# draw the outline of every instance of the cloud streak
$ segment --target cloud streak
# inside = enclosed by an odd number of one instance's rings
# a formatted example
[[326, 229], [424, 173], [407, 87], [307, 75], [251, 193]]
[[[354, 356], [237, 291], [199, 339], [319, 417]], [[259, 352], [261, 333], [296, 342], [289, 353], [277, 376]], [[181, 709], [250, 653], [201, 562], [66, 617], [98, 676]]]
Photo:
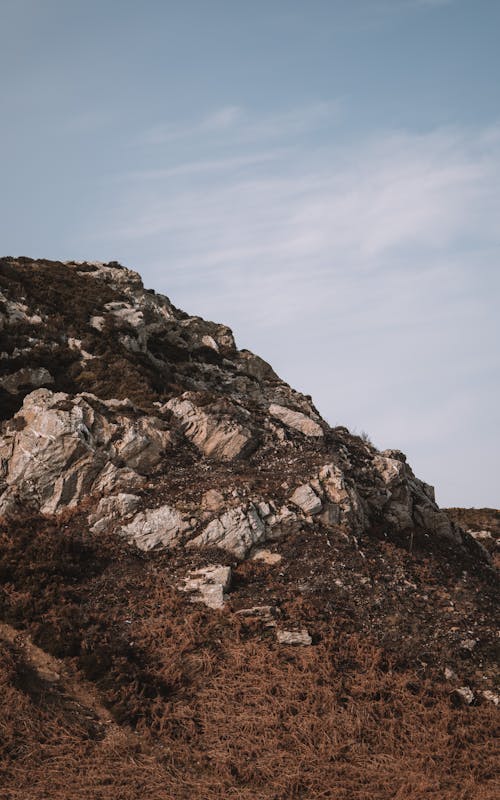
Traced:
[[[253, 152], [243, 143], [235, 156], [159, 170], [157, 181], [148, 171], [138, 176], [112, 213], [111, 227], [99, 235], [121, 245], [127, 261], [147, 257], [147, 280], [188, 310], [233, 324], [240, 342], [267, 357], [288, 381], [311, 393], [329, 421], [367, 429], [379, 445], [406, 447], [419, 473], [437, 481], [446, 461], [449, 476], [440, 498], [446, 502], [467, 502], [467, 478], [459, 471], [459, 442], [469, 435], [481, 443], [482, 457], [492, 476], [498, 472], [498, 446], [493, 447], [490, 427], [500, 422], [490, 397], [479, 394], [500, 366], [497, 344], [500, 332], [494, 299], [500, 287], [497, 268], [500, 239], [496, 209], [500, 207], [500, 125], [484, 129], [445, 128], [418, 135], [390, 130], [364, 141], [304, 148], [298, 139], [289, 150]], [[253, 120], [254, 130], [270, 132], [262, 137], [268, 144], [278, 137], [279, 118], [287, 136], [301, 113], [297, 112]], [[209, 118], [239, 127], [247, 112], [236, 115], [212, 114]], [[493, 476], [484, 483], [485, 496], [493, 493]], [[226, 138], [228, 129], [222, 122], [215, 140]], [[462, 495], [453, 497], [452, 486], [458, 487]]]
[[136, 139], [136, 144], [143, 146], [157, 146], [187, 139], [193, 139], [203, 136], [216, 140], [222, 137], [237, 137], [240, 143], [266, 139], [283, 138], [296, 135], [315, 128], [319, 125], [333, 120], [338, 116], [340, 109], [338, 104], [320, 102], [299, 108], [266, 115], [258, 115], [238, 106], [225, 106], [210, 112], [204, 116], [190, 121], [180, 122], [165, 122], [159, 123], [142, 132]]

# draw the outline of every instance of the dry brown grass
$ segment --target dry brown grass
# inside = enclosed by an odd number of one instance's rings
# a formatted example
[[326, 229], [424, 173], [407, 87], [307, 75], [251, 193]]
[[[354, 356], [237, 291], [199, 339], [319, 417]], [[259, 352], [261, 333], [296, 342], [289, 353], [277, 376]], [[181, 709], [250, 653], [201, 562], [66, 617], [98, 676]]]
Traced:
[[[172, 588], [169, 562], [140, 557], [110, 538], [96, 542], [87, 536], [76, 517], [55, 523], [29, 517], [19, 529], [6, 529], [0, 542], [1, 618], [28, 630], [37, 644], [61, 659], [62, 679], [57, 686], [43, 681], [23, 648], [4, 643], [0, 651], [0, 791], [1, 800], [186, 800], [234, 798], [241, 800], [296, 800], [300, 798], [345, 800], [492, 800], [499, 795], [494, 746], [498, 711], [488, 703], [468, 707], [454, 706], [447, 683], [404, 666], [362, 635], [325, 625], [320, 643], [306, 649], [281, 647], [257, 629], [242, 626], [235, 617], [191, 605]], [[94, 703], [82, 704], [70, 689], [77, 679], [90, 686], [118, 723], [111, 726], [101, 719]]]

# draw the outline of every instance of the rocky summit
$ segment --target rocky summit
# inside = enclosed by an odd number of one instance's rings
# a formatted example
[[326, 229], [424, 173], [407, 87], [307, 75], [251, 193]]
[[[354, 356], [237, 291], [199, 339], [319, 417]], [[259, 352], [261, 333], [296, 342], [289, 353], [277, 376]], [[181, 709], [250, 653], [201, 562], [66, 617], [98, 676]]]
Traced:
[[5, 800], [175, 798], [390, 798], [483, 799], [496, 797], [493, 734], [499, 700], [495, 667], [495, 602], [498, 514], [439, 509], [433, 488], [414, 474], [402, 451], [383, 450], [320, 417], [311, 399], [288, 386], [261, 357], [237, 348], [230, 328], [179, 311], [166, 296], [144, 288], [139, 274], [116, 263], [64, 263], [24, 258], [0, 259], [0, 646], [0, 732], [0, 782]]

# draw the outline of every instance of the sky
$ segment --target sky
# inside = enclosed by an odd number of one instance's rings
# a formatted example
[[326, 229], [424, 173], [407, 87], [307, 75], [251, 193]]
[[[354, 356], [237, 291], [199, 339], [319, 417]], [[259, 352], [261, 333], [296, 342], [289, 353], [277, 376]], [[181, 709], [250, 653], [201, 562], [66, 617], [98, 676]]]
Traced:
[[403, 449], [418, 476], [435, 486], [440, 505], [500, 507], [500, 0], [140, 0], [0, 0], [0, 254], [67, 260], [116, 260], [141, 272], [146, 286], [162, 292], [186, 312], [231, 325], [238, 344], [263, 356], [285, 380], [311, 396], [328, 423], [367, 433], [377, 447]]

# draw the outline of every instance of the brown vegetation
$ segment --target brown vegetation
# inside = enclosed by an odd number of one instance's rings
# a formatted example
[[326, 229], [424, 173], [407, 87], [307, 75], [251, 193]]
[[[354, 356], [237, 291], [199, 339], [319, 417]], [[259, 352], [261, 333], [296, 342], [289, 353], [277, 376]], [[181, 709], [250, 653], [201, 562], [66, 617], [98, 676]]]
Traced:
[[[61, 681], [46, 681], [22, 640], [2, 643], [0, 662], [0, 795], [3, 800], [110, 800], [226, 798], [373, 800], [493, 800], [497, 795], [494, 734], [498, 711], [485, 701], [468, 707], [457, 704], [445, 679], [397, 657], [345, 622], [347, 614], [319, 621], [314, 645], [306, 649], [281, 647], [256, 624], [244, 624], [228, 612], [219, 613], [191, 605], [173, 587], [180, 554], [153, 558], [138, 553], [110, 537], [91, 539], [86, 533], [79, 515], [56, 522], [34, 517], [3, 531], [0, 546], [0, 619], [23, 630], [60, 665]], [[305, 612], [299, 597], [289, 600], [288, 614], [298, 616]], [[93, 689], [86, 704], [74, 690], [75, 682]], [[112, 712], [113, 724], [98, 710], [102, 706]], [[251, 565], [243, 565], [240, 584]]]

